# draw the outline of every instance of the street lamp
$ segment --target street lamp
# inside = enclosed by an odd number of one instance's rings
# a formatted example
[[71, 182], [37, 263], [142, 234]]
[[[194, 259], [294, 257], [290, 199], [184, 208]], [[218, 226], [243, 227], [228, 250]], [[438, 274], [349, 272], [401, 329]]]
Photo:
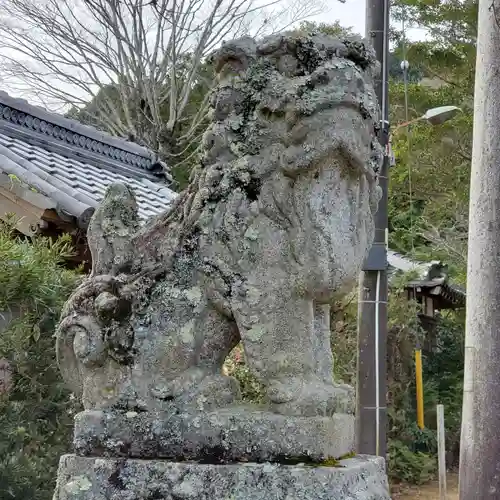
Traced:
[[456, 116], [457, 113], [462, 112], [462, 109], [456, 106], [449, 105], [447, 106], [442, 106], [428, 109], [423, 115], [409, 121], [401, 123], [395, 126], [391, 131], [389, 139], [389, 153], [391, 166], [395, 166], [395, 160], [393, 156], [391, 145], [391, 139], [398, 130], [420, 121], [426, 121], [433, 126], [442, 124]]
[[456, 114], [462, 111], [462, 109], [456, 106], [452, 106], [442, 106], [434, 108], [428, 109], [425, 114], [419, 117], [409, 121], [400, 124], [395, 127], [392, 132], [393, 134], [399, 129], [420, 121], [426, 121], [432, 125], [440, 125], [456, 116]]
[[440, 107], [432, 108], [426, 111], [422, 118], [426, 120], [433, 125], [439, 125], [453, 118], [457, 113], [462, 112], [461, 108], [454, 106], [442, 106]]

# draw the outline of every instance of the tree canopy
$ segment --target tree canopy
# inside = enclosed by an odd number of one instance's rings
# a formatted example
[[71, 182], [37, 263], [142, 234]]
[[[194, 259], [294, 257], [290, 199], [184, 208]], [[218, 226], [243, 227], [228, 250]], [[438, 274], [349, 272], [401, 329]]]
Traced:
[[[423, 78], [420, 84], [411, 82], [407, 89], [407, 109], [405, 105], [405, 87], [401, 82], [392, 82], [390, 100], [392, 125], [421, 116], [430, 108], [446, 105], [459, 106], [463, 112], [452, 120], [442, 125], [432, 126], [424, 121], [396, 131], [392, 142], [397, 161], [396, 165], [391, 171], [389, 219], [390, 223], [390, 244], [396, 249], [429, 259], [440, 258], [449, 263], [460, 282], [465, 280], [468, 217], [468, 199], [472, 136], [472, 123], [477, 2], [454, 1], [420, 2], [409, 0], [396, 0], [395, 5], [395, 17], [400, 20], [404, 18], [407, 26], [417, 25], [428, 30], [430, 40], [405, 44], [407, 49], [403, 55], [403, 44], [399, 43], [396, 51], [398, 56], [421, 69]], [[398, 40], [401, 41], [402, 33], [398, 33]]]

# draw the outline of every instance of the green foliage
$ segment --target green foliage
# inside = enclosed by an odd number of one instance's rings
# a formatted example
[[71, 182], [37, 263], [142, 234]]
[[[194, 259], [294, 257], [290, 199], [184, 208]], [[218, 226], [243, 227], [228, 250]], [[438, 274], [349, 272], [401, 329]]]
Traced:
[[[402, 68], [401, 69], [401, 64], [404, 59], [403, 54], [398, 46], [395, 51], [394, 49], [389, 55], [389, 76], [392, 80], [397, 81], [404, 81], [404, 72]], [[412, 83], [416, 83], [420, 82], [423, 76], [423, 72], [420, 66], [412, 64], [407, 71], [407, 76], [408, 82]]]
[[[434, 334], [434, 344], [432, 351], [424, 350], [423, 362], [424, 402], [426, 428], [420, 431], [416, 424], [416, 403], [414, 354], [417, 343], [428, 345], [429, 335], [424, 332], [418, 319], [419, 308], [415, 302], [408, 301], [404, 285], [415, 276], [407, 274], [392, 279], [389, 298], [387, 356], [388, 390], [388, 469], [391, 480], [421, 484], [431, 479], [436, 471], [436, 418], [435, 409], [437, 404], [444, 404], [448, 456], [451, 464], [458, 459], [462, 397], [464, 318], [455, 314], [441, 319]], [[356, 379], [357, 325], [357, 304], [355, 292], [333, 308], [331, 320], [332, 330], [332, 348], [334, 355], [334, 378], [355, 386]]]
[[390, 440], [388, 447], [388, 473], [389, 479], [414, 484], [422, 484], [432, 479], [436, 469], [436, 462], [435, 458], [426, 453], [414, 450], [399, 440]]
[[334, 365], [334, 379], [355, 386], [356, 378], [357, 329], [357, 292], [354, 291], [341, 300], [336, 301], [331, 310], [330, 319], [332, 335], [331, 340]]
[[427, 428], [420, 430], [416, 425], [416, 395], [413, 369], [410, 378], [395, 386], [393, 381], [390, 391], [397, 390], [399, 396], [389, 401], [389, 471], [393, 479], [420, 484], [430, 479], [436, 471], [437, 464], [436, 457], [437, 452], [436, 435], [436, 404], [443, 404], [445, 408], [446, 445], [448, 465], [453, 466], [458, 462], [462, 403], [464, 322], [461, 316], [452, 315], [448, 318], [443, 318], [438, 324], [434, 333], [435, 342], [431, 350], [424, 350], [423, 365], [425, 424]]
[[355, 34], [352, 29], [352, 27], [346, 27], [342, 26], [338, 20], [337, 20], [332, 23], [321, 23], [309, 21], [304, 21], [300, 23], [298, 30], [307, 33], [318, 32], [323, 34], [341, 38], [346, 37], [354, 36]]
[[0, 395], [0, 498], [22, 500], [51, 500], [54, 488], [54, 482], [59, 456], [70, 449], [72, 422], [71, 412], [74, 406], [63, 384], [56, 365], [53, 334], [62, 304], [75, 286], [77, 275], [62, 268], [63, 260], [70, 252], [69, 238], [63, 238], [55, 242], [43, 238], [23, 239], [16, 237], [11, 225], [1, 224], [0, 229], [0, 311], [20, 311], [20, 317], [12, 322], [0, 337], [0, 358], [8, 361], [12, 375], [12, 383], [9, 390]]
[[452, 316], [443, 319], [438, 326], [436, 334], [436, 345], [432, 353], [425, 356], [423, 362], [425, 379], [433, 383], [428, 383], [427, 408], [426, 423], [431, 429], [435, 430], [436, 415], [435, 410], [437, 404], [443, 404], [445, 409], [446, 447], [450, 461], [457, 463], [459, 456], [459, 445], [460, 439], [464, 367], [464, 318], [460, 316]]
[[447, 48], [451, 45], [466, 44], [474, 43], [477, 36], [477, 27], [478, 5], [477, 0], [467, 1], [421, 0], [395, 0], [391, 6], [393, 17], [397, 20], [405, 19], [407, 26], [416, 26], [427, 29], [433, 42]]
[[[434, 127], [424, 121], [395, 131], [392, 140], [392, 146], [397, 162], [391, 170], [389, 205], [390, 248], [406, 253], [410, 253], [424, 260], [440, 259], [447, 263], [456, 279], [463, 281], [465, 276], [468, 217], [468, 199], [470, 168], [470, 156], [472, 136], [472, 109], [468, 106], [466, 89], [452, 86], [443, 86], [435, 89], [413, 84], [408, 87], [409, 104], [409, 120], [421, 116], [430, 108], [451, 104], [462, 106], [463, 112], [447, 123]], [[404, 110], [404, 85], [394, 82], [391, 86], [391, 97], [393, 104], [393, 123], [405, 121]]]
[[[441, 259], [449, 265], [451, 275], [460, 282], [465, 282], [468, 215], [468, 198], [472, 137], [473, 96], [477, 26], [477, 2], [453, 2], [405, 0], [395, 0], [392, 11], [396, 20], [404, 20], [407, 27], [417, 26], [431, 35], [424, 41], [402, 44], [402, 33], [396, 33], [396, 56], [409, 60], [410, 68], [419, 67], [427, 81], [409, 85], [407, 90], [408, 108], [405, 107], [405, 90], [402, 82], [392, 82], [390, 89], [391, 117], [393, 134], [392, 143], [398, 164], [391, 170], [389, 213], [390, 247], [411, 254], [424, 260]], [[436, 127], [422, 120], [409, 127], [398, 129], [396, 124], [422, 116], [428, 109], [445, 105], [457, 105], [464, 111], [449, 122]]]
[[241, 344], [235, 347], [226, 360], [223, 370], [226, 375], [233, 376], [239, 382], [243, 401], [256, 404], [261, 404], [266, 402], [264, 386], [250, 371], [245, 361], [245, 356]]

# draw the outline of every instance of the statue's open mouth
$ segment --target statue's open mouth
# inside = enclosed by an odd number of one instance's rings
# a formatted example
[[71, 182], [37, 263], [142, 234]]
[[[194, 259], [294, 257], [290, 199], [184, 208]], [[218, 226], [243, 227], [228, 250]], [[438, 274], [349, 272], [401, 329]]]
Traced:
[[345, 102], [334, 108], [323, 110], [308, 117], [303, 117], [301, 121], [292, 127], [289, 131], [287, 148], [282, 159], [282, 165], [286, 176], [294, 177], [309, 172], [315, 173], [318, 169], [324, 168], [333, 162], [342, 164], [345, 174], [355, 177], [364, 176], [370, 185], [374, 184], [377, 178], [376, 168], [380, 161], [382, 151], [374, 134], [373, 126], [374, 122], [365, 118], [360, 112], [360, 104], [353, 102]]

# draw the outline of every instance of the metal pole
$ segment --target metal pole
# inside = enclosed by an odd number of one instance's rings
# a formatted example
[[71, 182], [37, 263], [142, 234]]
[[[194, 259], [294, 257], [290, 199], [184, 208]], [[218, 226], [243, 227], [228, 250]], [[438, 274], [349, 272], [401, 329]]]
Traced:
[[500, 105], [500, 0], [479, 0], [477, 48], [474, 105], [474, 123], [470, 191], [466, 320], [464, 380], [460, 462], [460, 500], [500, 499], [500, 263], [499, 259], [500, 239], [500, 131], [499, 127]]
[[386, 366], [387, 312], [388, 285], [387, 280], [387, 213], [389, 156], [388, 151], [389, 128], [388, 123], [388, 98], [389, 0], [367, 0], [366, 13], [366, 36], [372, 43], [381, 65], [381, 73], [375, 84], [375, 90], [382, 110], [379, 140], [386, 152], [379, 176], [379, 182], [383, 193], [375, 219], [375, 240], [360, 277], [359, 286], [358, 337], [357, 411], [357, 453], [386, 456], [386, 432], [387, 420], [386, 397]]

